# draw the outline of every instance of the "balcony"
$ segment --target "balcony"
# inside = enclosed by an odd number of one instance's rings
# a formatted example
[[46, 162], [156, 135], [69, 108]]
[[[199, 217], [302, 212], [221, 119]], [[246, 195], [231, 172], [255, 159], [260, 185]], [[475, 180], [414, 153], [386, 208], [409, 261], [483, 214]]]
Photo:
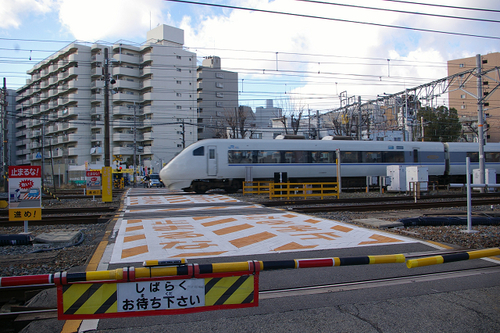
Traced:
[[144, 89], [144, 88], [148, 88], [153, 87], [153, 80], [151, 79], [146, 79], [141, 82], [140, 87]]
[[112, 152], [113, 155], [133, 155], [133, 147], [113, 147]]
[[143, 149], [143, 154], [152, 154], [152, 146], [144, 146]]
[[102, 120], [94, 120], [92, 121], [91, 122], [91, 128], [101, 128], [105, 125], [104, 124]]
[[[134, 116], [134, 107], [132, 106], [114, 106], [112, 110], [114, 116], [115, 115]], [[142, 109], [139, 105], [135, 105], [135, 115], [138, 116], [143, 114]]]
[[97, 141], [103, 142], [104, 140], [104, 134], [100, 133], [93, 133], [95, 134], [91, 134], [91, 140], [92, 142]]
[[62, 128], [63, 130], [72, 129], [77, 129], [77, 125], [70, 122], [63, 122], [65, 123], [61, 123]]
[[153, 136], [153, 132], [144, 132], [143, 135], [143, 140], [146, 141], [150, 141], [154, 139]]
[[[96, 114], [104, 114], [104, 107], [102, 106], [93, 106], [92, 108], [91, 106], [90, 113], [91, 115]], [[113, 109], [114, 111], [114, 108]]]
[[77, 107], [67, 107], [63, 109], [58, 111], [58, 116], [59, 118], [63, 118], [71, 116], [75, 116], [78, 115], [77, 111]]
[[[113, 141], [123, 141], [132, 142], [134, 141], [134, 137], [133, 133], [113, 133]], [[138, 137], [138, 136], [139, 135], [135, 136]], [[130, 132], [132, 132], [131, 130]]]
[[144, 119], [143, 122], [143, 126], [141, 127], [149, 128], [147, 127], [152, 127], [152, 119]]
[[76, 134], [69, 134], [62, 136], [63, 140], [64, 143], [71, 142], [78, 142], [78, 139]]
[[114, 88], [125, 89], [137, 90], [141, 89], [139, 80], [138, 79], [134, 81], [120, 80], [118, 80], [113, 86]]
[[139, 64], [141, 59], [139, 53], [137, 56], [133, 56], [125, 54], [114, 54], [113, 57], [113, 59], [118, 60], [116, 61], [123, 62], [133, 64]]
[[63, 80], [69, 76], [69, 72], [66, 70], [59, 72], [58, 77], [59, 80]]
[[139, 69], [138, 67], [134, 68], [122, 67], [113, 67], [112, 70], [112, 76], [119, 75], [135, 77], [139, 77]]
[[[133, 128], [134, 124], [132, 117], [130, 120], [126, 120], [122, 119], [118, 120], [113, 120], [112, 123], [112, 127], [115, 128]], [[137, 127], [137, 124], [136, 125]]]
[[132, 94], [121, 92], [118, 93], [113, 95], [113, 102], [139, 102], [141, 99], [139, 94], [138, 93]]

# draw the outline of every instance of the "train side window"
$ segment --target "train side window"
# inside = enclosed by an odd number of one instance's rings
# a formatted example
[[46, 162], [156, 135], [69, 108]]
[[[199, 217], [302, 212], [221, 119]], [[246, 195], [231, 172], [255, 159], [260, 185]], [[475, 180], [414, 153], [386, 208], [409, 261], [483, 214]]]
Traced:
[[419, 162], [418, 153], [418, 149], [413, 149], [413, 161], [414, 163], [418, 163]]
[[193, 156], [204, 156], [204, 146], [200, 146], [202, 147], [197, 148], [194, 150], [193, 151]]
[[478, 152], [467, 152], [467, 157], [471, 158], [470, 159], [470, 162], [479, 162], [479, 156]]
[[500, 153], [496, 152], [489, 152], [485, 153], [485, 162], [500, 162]]

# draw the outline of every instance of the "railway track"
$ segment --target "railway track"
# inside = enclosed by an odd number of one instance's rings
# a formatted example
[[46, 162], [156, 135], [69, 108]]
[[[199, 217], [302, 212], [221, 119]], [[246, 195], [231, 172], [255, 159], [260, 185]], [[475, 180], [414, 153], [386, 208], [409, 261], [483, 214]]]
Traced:
[[486, 267], [466, 269], [450, 271], [421, 274], [415, 274], [407, 276], [373, 279], [352, 282], [320, 285], [303, 287], [269, 290], [259, 292], [259, 300], [279, 298], [284, 297], [301, 296], [325, 293], [340, 292], [373, 288], [380, 287], [384, 287], [441, 280], [445, 280], [489, 274], [500, 273], [500, 266], [496, 265]]
[[[365, 204], [342, 205], [329, 205], [310, 207], [290, 207], [288, 210], [305, 213], [329, 212], [348, 211], [354, 211], [358, 212], [363, 211], [374, 211], [397, 210], [416, 210], [447, 207], [460, 207], [467, 206], [467, 200], [449, 200], [451, 201], [425, 202], [420, 201], [416, 202], [394, 203], [391, 202], [386, 204], [371, 204], [363, 205]], [[478, 199], [470, 201], [472, 206], [491, 205], [500, 204], [500, 198], [498, 199]]]
[[[294, 200], [274, 200], [258, 202], [261, 204], [268, 207], [294, 205], [292, 206], [306, 205], [329, 204], [343, 204], [347, 203], [354, 204], [369, 203], [406, 201], [415, 200], [410, 196], [385, 196], [383, 197], [353, 198], [327, 199], [320, 200], [318, 199]], [[457, 199], [466, 199], [466, 194], [449, 194], [445, 195], [422, 195], [419, 200]], [[500, 193], [473, 193], [472, 198], [500, 198]]]

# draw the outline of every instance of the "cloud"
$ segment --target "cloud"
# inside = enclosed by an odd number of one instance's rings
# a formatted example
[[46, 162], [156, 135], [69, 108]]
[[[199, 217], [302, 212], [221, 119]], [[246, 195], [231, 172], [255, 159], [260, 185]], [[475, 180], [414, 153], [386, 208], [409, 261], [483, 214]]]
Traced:
[[38, 14], [42, 14], [50, 12], [53, 8], [54, 0], [2, 0], [0, 7], [0, 28], [4, 29], [13, 28], [19, 28], [22, 23], [22, 17], [29, 16], [27, 15], [31, 13]]
[[[446, 60], [462, 57], [465, 51], [475, 54], [499, 48], [496, 41], [409, 30], [396, 29], [372, 25], [349, 23], [339, 21], [344, 20], [436, 30], [491, 35], [497, 30], [467, 21], [397, 13], [386, 11], [375, 11], [309, 3], [296, 1], [235, 0], [236, 5], [274, 11], [279, 11], [338, 19], [328, 20], [237, 10], [195, 19], [186, 17], [178, 24], [185, 32], [185, 44], [193, 49], [200, 56], [217, 55], [222, 58], [222, 68], [239, 73], [240, 82], [244, 79], [244, 93], [240, 95], [240, 104], [263, 103], [265, 98], [285, 98], [290, 95], [314, 109], [323, 110], [338, 106], [340, 92], [346, 91], [348, 96], [361, 96], [364, 101], [375, 98], [380, 94], [399, 92], [447, 76]], [[373, 0], [369, 5], [375, 7], [388, 7], [406, 10], [451, 15], [467, 16], [471, 13], [421, 6], [397, 5], [383, 1]], [[453, 6], [467, 6], [467, 0], [457, 0]], [[367, 6], [365, 1], [352, 0], [348, 3]], [[490, 1], [483, 7], [498, 8], [498, 4]]]
[[161, 0], [144, 0], [140, 1], [132, 0], [59, 0], [59, 16], [61, 24], [78, 40], [88, 41], [92, 42], [97, 40], [110, 39], [130, 39], [141, 37], [144, 41], [146, 38], [146, 32], [159, 24], [168, 23], [169, 17], [164, 15], [162, 11], [165, 9], [165, 2]]

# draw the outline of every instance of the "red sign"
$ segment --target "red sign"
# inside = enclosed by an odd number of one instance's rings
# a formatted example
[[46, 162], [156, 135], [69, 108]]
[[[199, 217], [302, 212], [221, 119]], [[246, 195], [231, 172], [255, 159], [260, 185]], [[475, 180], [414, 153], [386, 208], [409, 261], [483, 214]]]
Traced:
[[100, 177], [101, 173], [100, 175], [100, 171], [86, 171], [86, 177]]
[[9, 178], [41, 178], [41, 166], [12, 166], [10, 167], [9, 168]]

